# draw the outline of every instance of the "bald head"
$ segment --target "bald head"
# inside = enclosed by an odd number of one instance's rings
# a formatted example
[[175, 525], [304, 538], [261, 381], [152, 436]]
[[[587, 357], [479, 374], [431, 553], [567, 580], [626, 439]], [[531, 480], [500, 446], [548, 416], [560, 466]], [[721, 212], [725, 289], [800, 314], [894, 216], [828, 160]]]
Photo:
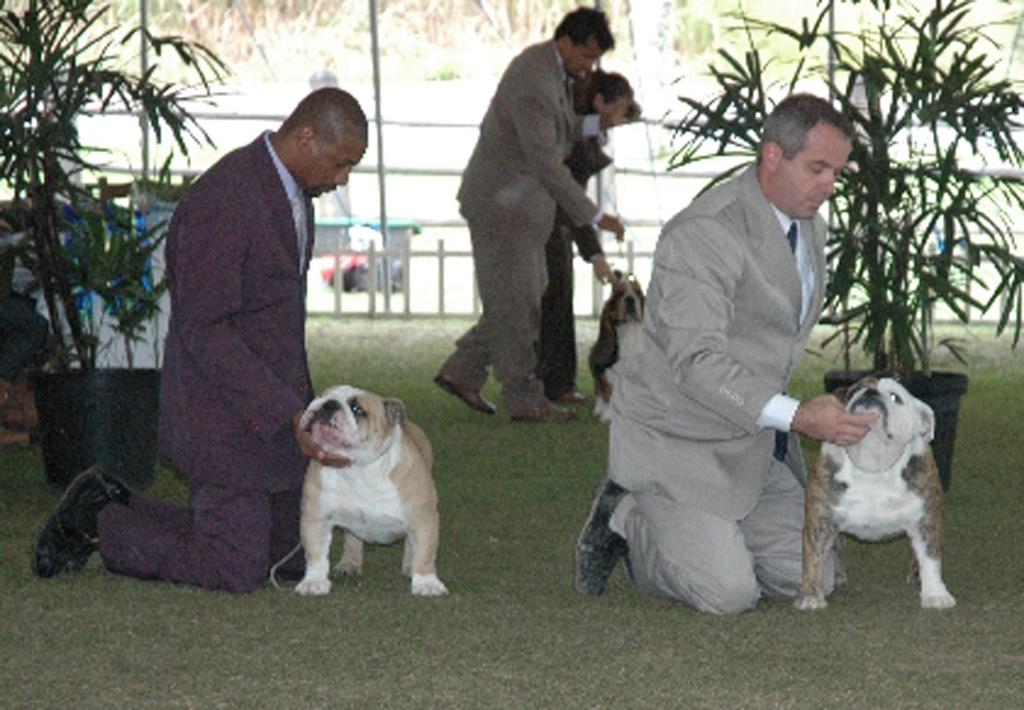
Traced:
[[304, 190], [311, 195], [317, 195], [347, 183], [350, 171], [362, 158], [367, 146], [368, 132], [367, 119], [357, 100], [350, 93], [335, 87], [325, 87], [312, 92], [303, 99], [286, 119], [279, 130], [270, 140], [285, 166]]
[[347, 92], [337, 87], [323, 87], [312, 92], [303, 98], [281, 126], [280, 133], [287, 135], [304, 127], [310, 127], [317, 137], [328, 142], [336, 142], [346, 132], [360, 134], [365, 141], [368, 132], [367, 119], [357, 100]]

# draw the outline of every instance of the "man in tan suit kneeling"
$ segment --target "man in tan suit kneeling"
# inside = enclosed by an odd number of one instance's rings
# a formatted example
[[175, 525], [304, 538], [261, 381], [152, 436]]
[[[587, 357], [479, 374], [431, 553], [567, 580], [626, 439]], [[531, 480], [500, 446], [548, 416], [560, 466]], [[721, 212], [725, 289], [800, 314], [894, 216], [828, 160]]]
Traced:
[[[756, 164], [702, 195], [666, 225], [657, 244], [645, 315], [639, 364], [617, 385], [610, 433], [608, 474], [600, 485], [576, 549], [575, 587], [580, 593], [601, 594], [619, 558], [626, 557], [628, 575], [640, 592], [681, 601], [708, 613], [733, 613], [753, 608], [761, 597], [795, 597], [800, 584], [804, 464], [795, 432], [847, 446], [861, 439], [875, 414], [849, 414], [832, 394], [801, 402], [785, 394], [792, 372], [820, 315], [824, 293], [826, 227], [817, 210], [834, 192], [835, 179], [849, 157], [854, 133], [848, 121], [825, 100], [801, 93], [782, 100], [766, 120]], [[831, 589], [833, 569], [826, 569], [826, 585]]]

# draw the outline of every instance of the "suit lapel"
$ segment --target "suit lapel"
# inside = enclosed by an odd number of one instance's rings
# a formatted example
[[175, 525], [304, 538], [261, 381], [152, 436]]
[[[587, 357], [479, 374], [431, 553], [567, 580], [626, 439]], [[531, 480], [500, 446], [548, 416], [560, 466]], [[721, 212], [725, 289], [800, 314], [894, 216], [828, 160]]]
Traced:
[[305, 196], [306, 220], [306, 246], [304, 252], [304, 258], [300, 269], [300, 273], [304, 273], [307, 271], [311, 258], [315, 240], [315, 220], [314, 209], [312, 201], [308, 196]]
[[575, 115], [572, 103], [565, 88], [565, 73], [559, 62], [554, 41], [550, 40], [541, 44], [536, 45], [544, 68], [545, 82], [548, 86], [547, 90], [553, 99], [560, 107], [563, 120], [562, 137], [563, 142], [568, 142], [572, 135], [573, 122]]
[[825, 251], [826, 227], [822, 219], [817, 218], [809, 220], [801, 221], [801, 228], [807, 237], [814, 267], [814, 287], [810, 305], [806, 319], [802, 325], [800, 335], [802, 339], [806, 339], [817, 322], [820, 316], [824, 299], [825, 276], [826, 272]]
[[760, 252], [762, 268], [767, 279], [783, 292], [793, 311], [793, 323], [798, 325], [802, 301], [801, 284], [796, 261], [774, 210], [771, 205], [764, 196], [756, 177], [756, 168], [752, 165], [743, 176], [744, 201], [748, 206], [749, 233], [755, 241], [754, 248]]
[[[255, 168], [254, 172], [257, 188], [261, 194], [263, 204], [268, 205], [270, 220], [269, 228], [271, 234], [281, 241], [281, 245], [285, 250], [293, 264], [297, 265], [299, 260], [298, 245], [298, 237], [286, 191], [261, 135], [252, 145]], [[307, 208], [307, 220], [311, 216], [312, 210]], [[312, 236], [311, 228], [307, 233]]]

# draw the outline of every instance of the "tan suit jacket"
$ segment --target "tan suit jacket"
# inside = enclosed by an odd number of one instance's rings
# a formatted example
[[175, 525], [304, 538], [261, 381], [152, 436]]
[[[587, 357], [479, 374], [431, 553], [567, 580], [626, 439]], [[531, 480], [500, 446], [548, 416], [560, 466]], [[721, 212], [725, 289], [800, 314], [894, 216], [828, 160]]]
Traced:
[[[824, 256], [825, 224], [820, 217], [800, 222], [801, 235], [809, 244], [816, 273], [812, 306], [800, 324], [801, 288], [795, 261], [774, 210], [764, 196], [752, 166], [737, 177], [703, 194], [665, 226], [657, 246], [647, 303], [639, 368], [618, 386], [610, 436], [610, 475], [627, 489], [659, 495], [737, 521], [754, 508], [772, 459], [775, 431], [756, 425], [763, 407], [773, 395], [784, 392], [821, 310], [825, 269]], [[801, 481], [806, 477], [797, 437], [791, 434], [787, 464]]]
[[546, 242], [554, 222], [556, 204], [560, 206], [574, 224], [582, 225], [590, 222], [599, 211], [564, 163], [575, 141], [581, 138], [582, 118], [575, 114], [566, 92], [554, 42], [550, 40], [529, 46], [511, 62], [501, 79], [481, 124], [479, 140], [464, 172], [458, 197], [464, 215], [470, 219], [480, 215], [526, 230], [541, 243]]

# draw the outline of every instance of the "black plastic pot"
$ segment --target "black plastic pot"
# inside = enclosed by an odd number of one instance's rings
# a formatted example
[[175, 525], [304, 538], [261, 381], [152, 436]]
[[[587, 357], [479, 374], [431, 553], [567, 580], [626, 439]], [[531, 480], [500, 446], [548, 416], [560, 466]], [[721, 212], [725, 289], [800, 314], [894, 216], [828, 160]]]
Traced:
[[151, 484], [155, 475], [160, 378], [159, 369], [103, 369], [94, 371], [38, 372], [32, 374], [32, 382], [39, 418], [40, 441], [47, 483], [56, 488], [64, 488], [75, 475], [97, 462], [133, 490], [142, 490]]
[[[951, 484], [952, 462], [960, 400], [968, 388], [968, 376], [964, 374], [944, 372], [933, 372], [930, 376], [920, 372], [897, 378], [910, 393], [931, 407], [935, 416], [935, 435], [931, 444], [943, 489], [948, 490]], [[854, 383], [862, 377], [872, 373], [865, 371], [834, 371], [825, 373], [824, 380], [825, 391], [830, 392]]]

